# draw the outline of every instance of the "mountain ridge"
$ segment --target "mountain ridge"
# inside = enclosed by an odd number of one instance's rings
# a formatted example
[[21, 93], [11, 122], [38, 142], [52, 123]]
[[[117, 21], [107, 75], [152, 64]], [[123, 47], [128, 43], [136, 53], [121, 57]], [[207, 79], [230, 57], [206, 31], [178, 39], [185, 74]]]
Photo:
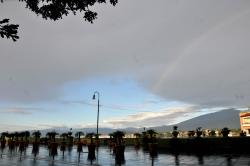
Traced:
[[220, 111], [198, 116], [190, 119], [173, 125], [163, 126], [153, 127], [153, 129], [154, 129], [161, 132], [164, 131], [171, 131], [173, 127], [174, 126], [178, 126], [178, 129], [181, 130], [194, 130], [198, 127], [202, 127], [204, 129], [220, 129], [226, 127], [233, 129], [237, 129], [240, 128], [240, 122], [239, 115], [240, 111], [235, 109], [225, 109]]
[[[198, 116], [182, 122], [178, 123], [174, 125], [165, 125], [146, 128], [146, 130], [151, 129], [153, 129], [159, 132], [172, 131], [173, 126], [178, 126], [179, 131], [180, 130], [194, 130], [198, 127], [202, 127], [204, 129], [220, 129], [224, 127], [227, 127], [232, 129], [236, 129], [240, 128], [240, 126], [239, 115], [240, 111], [235, 109], [226, 109], [220, 111], [203, 115]], [[99, 128], [99, 133], [104, 134], [108, 134], [113, 132], [117, 130], [119, 130], [123, 131], [127, 133], [131, 133], [140, 132], [144, 131], [144, 128], [139, 128], [129, 127], [127, 128], [114, 129], [110, 128]], [[45, 136], [47, 132], [51, 131], [55, 131], [54, 130], [60, 134], [64, 132], [69, 132], [71, 128], [50, 128], [52, 129], [47, 129], [41, 130], [42, 136]], [[82, 131], [85, 133], [96, 132], [96, 128], [80, 128], [76, 129], [72, 129], [73, 135], [78, 131]]]

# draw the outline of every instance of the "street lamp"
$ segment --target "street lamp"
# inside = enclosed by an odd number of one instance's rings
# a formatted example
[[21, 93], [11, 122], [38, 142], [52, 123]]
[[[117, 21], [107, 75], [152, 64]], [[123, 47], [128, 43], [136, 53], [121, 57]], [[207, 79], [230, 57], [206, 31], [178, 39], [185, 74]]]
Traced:
[[98, 129], [99, 125], [99, 103], [100, 93], [97, 91], [95, 91], [92, 98], [94, 101], [96, 98], [96, 94], [98, 98], [97, 97], [98, 101], [98, 106], [97, 119], [97, 130], [96, 131], [97, 137], [96, 137], [98, 141], [99, 135], [98, 131], [99, 127]]

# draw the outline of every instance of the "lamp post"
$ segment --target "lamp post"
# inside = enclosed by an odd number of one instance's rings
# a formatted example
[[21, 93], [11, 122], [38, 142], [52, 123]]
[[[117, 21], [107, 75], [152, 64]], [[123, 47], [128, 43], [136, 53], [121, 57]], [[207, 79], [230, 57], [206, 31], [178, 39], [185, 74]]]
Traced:
[[100, 93], [97, 91], [95, 91], [93, 95], [93, 98], [91, 99], [95, 100], [96, 99], [96, 95], [97, 95], [98, 105], [97, 120], [97, 128], [96, 132], [97, 136], [96, 138], [98, 141], [99, 137], [99, 131], [98, 133], [99, 129], [99, 105], [100, 107], [99, 103]]

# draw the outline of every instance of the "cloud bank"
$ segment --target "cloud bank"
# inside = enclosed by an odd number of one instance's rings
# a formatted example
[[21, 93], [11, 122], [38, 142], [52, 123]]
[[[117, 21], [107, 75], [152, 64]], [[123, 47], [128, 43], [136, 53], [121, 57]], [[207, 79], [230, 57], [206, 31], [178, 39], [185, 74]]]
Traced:
[[34, 112], [39, 111], [43, 111], [43, 109], [42, 108], [30, 107], [7, 107], [3, 108], [0, 108], [0, 113], [13, 114], [29, 115], [30, 115]]
[[[178, 123], [180, 120], [184, 120], [189, 119], [192, 115], [193, 117], [196, 113], [200, 113], [200, 110], [194, 107], [183, 107], [179, 108], [170, 108], [162, 111], [154, 112], [142, 112], [135, 114], [122, 118], [117, 118], [104, 121], [103, 125], [110, 125], [115, 128], [133, 127], [137, 126], [138, 127], [148, 127], [164, 125], [169, 125]], [[181, 119], [178, 117], [182, 117]]]

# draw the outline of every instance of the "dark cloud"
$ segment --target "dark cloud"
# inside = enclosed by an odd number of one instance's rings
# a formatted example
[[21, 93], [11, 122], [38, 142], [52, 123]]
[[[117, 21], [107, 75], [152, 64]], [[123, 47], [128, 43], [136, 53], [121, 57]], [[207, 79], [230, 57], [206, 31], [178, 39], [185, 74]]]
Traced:
[[46, 21], [38, 17], [15, 2], [1, 4], [0, 13], [1, 17], [9, 17], [15, 22], [20, 23], [20, 34], [21, 38], [16, 44], [1, 38], [0, 43], [0, 76], [0, 101], [24, 101], [28, 102], [50, 100], [60, 98], [63, 94], [62, 86], [71, 81], [87, 79], [98, 76], [128, 75], [135, 80], [148, 91], [169, 100], [175, 100], [208, 107], [223, 106], [247, 106], [250, 100], [249, 55], [250, 23], [249, 16], [250, 1], [245, 0], [199, 1], [174, 1], [160, 0], [156, 3], [148, 0], [142, 0], [136, 1], [129, 0], [119, 2], [118, 6], [114, 8], [107, 7], [97, 8], [100, 18], [92, 25], [84, 22], [78, 17], [70, 16], [58, 22]]

